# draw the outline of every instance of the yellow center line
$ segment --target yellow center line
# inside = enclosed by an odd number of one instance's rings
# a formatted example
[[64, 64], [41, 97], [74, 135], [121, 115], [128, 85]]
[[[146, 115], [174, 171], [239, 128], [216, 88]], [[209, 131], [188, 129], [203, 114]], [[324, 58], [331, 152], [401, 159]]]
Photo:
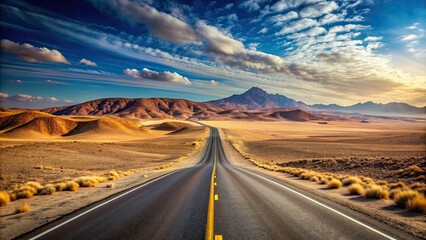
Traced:
[[[205, 239], [208, 240], [213, 240], [214, 234], [214, 184], [215, 186], [214, 178], [216, 178], [215, 174], [216, 170], [216, 165], [217, 153], [216, 149], [217, 145], [217, 141], [215, 141], [214, 144], [214, 161], [212, 173], [211, 178], [210, 188], [209, 201], [206, 229]], [[216, 237], [220, 235], [216, 235], [215, 239], [217, 239]]]

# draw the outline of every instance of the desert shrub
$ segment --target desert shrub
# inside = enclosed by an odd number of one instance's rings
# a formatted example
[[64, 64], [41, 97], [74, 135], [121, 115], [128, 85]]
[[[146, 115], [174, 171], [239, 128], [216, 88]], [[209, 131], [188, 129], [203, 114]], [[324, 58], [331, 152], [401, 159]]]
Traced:
[[412, 210], [413, 211], [421, 213], [426, 214], [426, 198], [422, 195], [417, 195], [417, 196], [408, 200], [407, 205], [408, 209]]
[[18, 213], [22, 213], [29, 212], [31, 210], [31, 206], [30, 208], [29, 204], [25, 203], [24, 204], [18, 207], [17, 207], [15, 212]]
[[397, 206], [403, 208], [407, 208], [408, 203], [411, 199], [424, 197], [418, 192], [413, 190], [400, 190], [402, 191], [395, 192], [393, 198], [394, 196], [394, 200]]
[[67, 184], [65, 183], [61, 183], [63, 182], [56, 184], [55, 187], [56, 191], [63, 191], [67, 186]]
[[10, 197], [9, 193], [5, 191], [1, 191], [0, 194], [0, 206], [5, 206], [9, 204], [11, 200]]
[[39, 183], [34, 181], [30, 181], [26, 183], [26, 185], [31, 187], [35, 189], [37, 191], [43, 188], [43, 186]]
[[73, 181], [70, 181], [66, 183], [66, 187], [63, 189], [66, 191], [77, 191], [79, 187], [79, 184]]
[[108, 188], [112, 188], [116, 185], [113, 183], [109, 183], [105, 186]]
[[365, 191], [365, 197], [369, 199], [389, 199], [389, 192], [381, 186], [377, 185], [370, 185]]
[[23, 186], [18, 189], [19, 190], [14, 191], [15, 194], [18, 199], [21, 198], [30, 198], [34, 196], [37, 192], [35, 189], [29, 186]]
[[343, 179], [342, 184], [345, 186], [350, 185], [356, 183], [362, 183], [362, 181], [359, 177], [353, 176]]
[[407, 168], [410, 170], [418, 173], [419, 172], [423, 172], [422, 168], [420, 168], [420, 167], [416, 165], [413, 165]]
[[362, 195], [364, 192], [364, 187], [359, 183], [354, 183], [349, 186], [349, 190], [350, 194], [355, 195]]
[[12, 192], [9, 192], [9, 196], [11, 201], [15, 201], [17, 198], [17, 197], [16, 193]]
[[310, 176], [310, 181], [317, 182], [319, 182], [319, 178], [316, 176], [312, 176], [311, 178]]
[[327, 177], [321, 177], [320, 180], [320, 184], [328, 184], [329, 181]]
[[201, 146], [200, 145], [200, 143], [196, 141], [192, 143], [192, 146], [197, 147]]
[[332, 180], [328, 182], [328, 186], [331, 188], [336, 188], [336, 189], [341, 187], [342, 186], [342, 182], [339, 180], [335, 178], [332, 178], [334, 179], [330, 179]]
[[47, 185], [40, 190], [40, 194], [43, 195], [52, 195], [55, 191], [56, 193], [56, 189], [54, 185], [50, 184]]

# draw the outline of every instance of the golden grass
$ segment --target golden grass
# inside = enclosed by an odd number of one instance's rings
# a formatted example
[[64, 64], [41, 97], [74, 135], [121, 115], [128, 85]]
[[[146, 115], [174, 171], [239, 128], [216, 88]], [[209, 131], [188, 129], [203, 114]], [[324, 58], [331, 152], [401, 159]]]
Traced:
[[345, 187], [346, 186], [356, 183], [361, 183], [363, 182], [359, 177], [355, 176], [351, 176], [346, 178], [345, 177], [342, 181], [342, 183]]
[[66, 191], [77, 191], [79, 188], [79, 184], [73, 181], [70, 181], [66, 183], [66, 187], [63, 189]]
[[67, 184], [62, 182], [61, 183], [57, 183], [55, 186], [56, 191], [63, 191], [67, 186]]
[[393, 197], [395, 202], [397, 206], [403, 208], [407, 208], [408, 206], [408, 202], [413, 199], [424, 197], [419, 192], [412, 190], [401, 190], [395, 192]]
[[30, 181], [26, 183], [26, 185], [31, 187], [38, 191], [39, 190], [43, 188], [43, 186], [39, 183], [34, 181]]
[[389, 199], [389, 194], [388, 190], [387, 190], [381, 186], [377, 185], [369, 185], [365, 191], [365, 197], [369, 199]]
[[413, 211], [421, 213], [426, 214], [426, 198], [422, 195], [418, 195], [413, 198], [409, 199], [407, 203], [407, 208]]
[[18, 213], [23, 213], [31, 211], [31, 208], [29, 204], [25, 203], [24, 204], [18, 207], [17, 207], [15, 212]]
[[40, 190], [39, 194], [40, 192], [40, 195], [52, 195], [55, 191], [56, 193], [56, 187], [53, 185], [51, 184], [49, 184], [45, 186]]
[[350, 185], [348, 189], [350, 193], [350, 194], [355, 195], [363, 195], [364, 193], [364, 187], [359, 183], [354, 183]]
[[114, 188], [115, 184], [113, 183], [109, 183], [105, 186], [108, 188]]
[[328, 182], [328, 186], [331, 188], [332, 188], [336, 189], [341, 187], [342, 186], [342, 182], [339, 180], [335, 178], [332, 178], [334, 179], [330, 179], [332, 180]]
[[0, 194], [0, 206], [5, 206], [9, 204], [11, 200], [10, 197], [9, 193], [5, 191], [1, 191]]

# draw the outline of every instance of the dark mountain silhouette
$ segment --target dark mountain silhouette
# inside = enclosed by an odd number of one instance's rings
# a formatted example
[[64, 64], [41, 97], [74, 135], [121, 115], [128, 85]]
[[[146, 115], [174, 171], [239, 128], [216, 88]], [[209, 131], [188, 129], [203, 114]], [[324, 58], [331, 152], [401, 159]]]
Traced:
[[388, 104], [375, 103], [370, 101], [363, 103], [358, 103], [351, 106], [346, 107], [334, 104], [327, 105], [321, 104], [316, 104], [311, 106], [315, 108], [322, 110], [335, 111], [354, 112], [367, 113], [371, 114], [371, 113], [404, 114], [426, 114], [426, 107], [417, 107], [410, 105], [406, 103], [396, 102], [386, 103]]

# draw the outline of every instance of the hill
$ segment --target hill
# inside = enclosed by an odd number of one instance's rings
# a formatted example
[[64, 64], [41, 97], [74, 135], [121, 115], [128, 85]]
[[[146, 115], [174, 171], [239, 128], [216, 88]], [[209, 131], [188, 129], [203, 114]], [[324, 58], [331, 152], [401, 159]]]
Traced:
[[76, 105], [43, 109], [41, 111], [56, 115], [81, 115], [79, 116], [90, 115], [98, 116], [107, 115], [113, 115], [121, 117], [125, 116], [129, 116], [144, 119], [189, 119], [195, 114], [202, 115], [200, 114], [209, 115], [223, 110], [222, 108], [208, 104], [194, 102], [181, 99], [159, 98], [138, 98], [134, 99], [128, 98], [107, 98], [90, 101]]
[[31, 121], [36, 118], [41, 117], [48, 117], [52, 115], [44, 113], [43, 112], [31, 111], [25, 111], [27, 112], [22, 112], [1, 117], [0, 118], [0, 130], [9, 130], [14, 128], [25, 124]]
[[229, 97], [217, 100], [205, 102], [211, 104], [227, 109], [250, 110], [260, 109], [283, 108], [287, 108], [307, 110], [311, 110], [312, 108], [304, 103], [287, 97], [279, 94], [270, 94], [260, 88], [256, 87], [252, 87], [252, 88], [245, 92], [241, 94], [236, 94]]
[[61, 136], [67, 133], [77, 126], [77, 122], [70, 120], [65, 119], [58, 117], [38, 117], [22, 125], [5, 132], [5, 135], [8, 136], [21, 137], [19, 136], [27, 137], [34, 134], [46, 137], [53, 136]]
[[292, 121], [307, 121], [318, 120], [322, 120], [322, 118], [315, 116], [305, 111], [301, 110], [297, 109], [299, 110], [280, 111], [273, 112], [273, 113], [268, 116], [271, 116], [272, 118], [279, 119], [281, 119], [280, 118]]
[[92, 134], [101, 135], [137, 135], [145, 131], [141, 128], [140, 128], [134, 124], [124, 119], [108, 117], [103, 117], [95, 120], [79, 122], [77, 126], [70, 131], [63, 135], [65, 136], [86, 135]]
[[371, 101], [367, 101], [369, 102], [359, 103], [346, 107], [334, 104], [327, 105], [321, 104], [316, 104], [311, 106], [317, 109], [333, 111], [353, 112], [368, 113], [368, 114], [375, 113], [386, 113], [409, 114], [426, 114], [426, 107], [417, 107], [410, 105], [406, 103], [396, 102], [386, 103], [388, 104], [375, 103]]

